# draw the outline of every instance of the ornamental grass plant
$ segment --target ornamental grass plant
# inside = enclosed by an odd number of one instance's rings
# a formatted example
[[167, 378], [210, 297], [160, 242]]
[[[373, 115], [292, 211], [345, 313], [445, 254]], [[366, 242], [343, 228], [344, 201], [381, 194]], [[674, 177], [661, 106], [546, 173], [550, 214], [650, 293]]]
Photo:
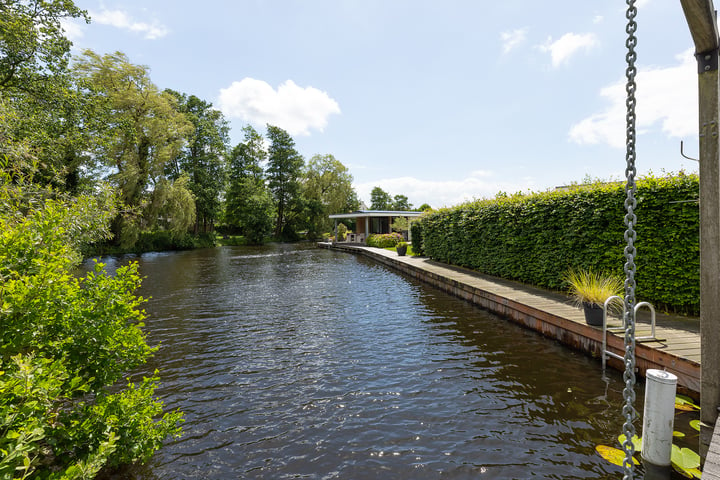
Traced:
[[572, 269], [568, 271], [565, 280], [569, 287], [570, 293], [578, 306], [582, 306], [586, 304], [596, 305], [602, 307], [607, 298], [616, 295], [622, 295], [624, 287], [624, 281], [619, 277], [597, 272], [586, 270], [578, 270]]

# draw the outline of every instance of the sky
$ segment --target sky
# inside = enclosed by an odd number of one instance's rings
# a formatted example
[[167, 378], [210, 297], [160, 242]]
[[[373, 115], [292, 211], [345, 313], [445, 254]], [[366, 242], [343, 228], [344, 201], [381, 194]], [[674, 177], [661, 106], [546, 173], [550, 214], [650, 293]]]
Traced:
[[[161, 89], [168, 88], [209, 101], [230, 121], [232, 146], [242, 142], [242, 127], [249, 124], [265, 135], [267, 123], [284, 128], [296, 141], [296, 149], [307, 160], [317, 154], [331, 154], [349, 169], [359, 198], [370, 206], [370, 191], [377, 185], [392, 195], [404, 194], [415, 207], [426, 203], [436, 208], [506, 193], [543, 191], [587, 179], [622, 180], [625, 172], [625, 3], [617, 1], [531, 0], [204, 0], [74, 0], [91, 15], [91, 24], [75, 21], [63, 23], [76, 55], [88, 48], [100, 54], [122, 51], [132, 63], [148, 66], [151, 80]], [[692, 40], [679, 0], [638, 0], [637, 167], [639, 175], [697, 171], [698, 163], [680, 156], [681, 140], [689, 157], [697, 157], [697, 69]]]

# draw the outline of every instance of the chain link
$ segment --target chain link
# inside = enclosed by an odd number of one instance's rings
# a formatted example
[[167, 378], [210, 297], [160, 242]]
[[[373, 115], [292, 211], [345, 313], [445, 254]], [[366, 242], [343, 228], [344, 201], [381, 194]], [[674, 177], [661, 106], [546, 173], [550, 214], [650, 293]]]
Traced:
[[634, 0], [627, 0], [627, 8], [626, 17], [628, 21], [626, 28], [627, 37], [626, 72], [626, 169], [625, 173], [627, 182], [625, 188], [626, 198], [624, 203], [626, 212], [624, 219], [626, 230], [624, 237], [627, 245], [624, 250], [625, 260], [624, 270], [625, 274], [624, 318], [625, 332], [624, 340], [625, 350], [624, 358], [625, 370], [623, 377], [625, 384], [623, 395], [625, 402], [623, 413], [625, 420], [623, 431], [625, 438], [622, 446], [626, 456], [623, 462], [624, 480], [633, 480], [634, 464], [633, 460], [634, 448], [632, 441], [635, 431], [633, 422], [635, 418], [635, 363], [635, 290], [636, 286], [635, 275], [636, 269], [635, 260], [636, 250], [634, 245], [636, 238], [635, 228], [637, 221], [635, 211], [637, 204], [635, 197], [636, 188], [635, 177], [637, 172], [635, 167], [636, 153], [636, 100], [635, 96], [636, 88], [635, 78], [637, 73], [635, 65], [637, 57], [635, 50], [637, 39], [635, 35], [637, 27], [635, 20], [637, 10]]

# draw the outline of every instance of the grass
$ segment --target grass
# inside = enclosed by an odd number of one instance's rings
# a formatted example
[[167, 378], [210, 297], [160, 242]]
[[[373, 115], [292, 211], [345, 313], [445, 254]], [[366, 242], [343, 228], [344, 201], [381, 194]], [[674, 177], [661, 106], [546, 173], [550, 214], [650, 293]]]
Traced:
[[[406, 255], [409, 256], [413, 256], [415, 255], [412, 249], [412, 245], [408, 243], [407, 247], [407, 251]], [[386, 247], [385, 249], [389, 251], [396, 252], [396, 247]]]
[[614, 295], [622, 295], [624, 284], [624, 280], [618, 277], [601, 274], [596, 272], [581, 270], [582, 271], [570, 270], [566, 277], [566, 281], [570, 288], [570, 292], [579, 306], [584, 302], [602, 306], [607, 298]]

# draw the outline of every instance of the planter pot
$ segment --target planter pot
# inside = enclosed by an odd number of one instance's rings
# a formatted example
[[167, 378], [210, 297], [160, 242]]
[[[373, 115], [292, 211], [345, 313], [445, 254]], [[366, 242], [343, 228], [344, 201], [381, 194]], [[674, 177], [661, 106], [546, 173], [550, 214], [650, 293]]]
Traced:
[[398, 246], [397, 245], [396, 250], [399, 256], [405, 256], [407, 251], [407, 247], [406, 245], [404, 246]]
[[603, 307], [596, 304], [586, 303], [588, 302], [583, 302], [583, 309], [585, 317], [586, 323], [592, 326], [603, 326]]

